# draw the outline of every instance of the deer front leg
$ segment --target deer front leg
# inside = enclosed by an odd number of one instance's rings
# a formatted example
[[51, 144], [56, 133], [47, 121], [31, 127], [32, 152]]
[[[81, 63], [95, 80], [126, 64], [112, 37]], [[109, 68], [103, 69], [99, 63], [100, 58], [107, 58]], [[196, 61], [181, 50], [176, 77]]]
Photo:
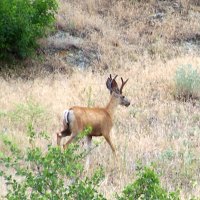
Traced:
[[110, 136], [109, 134], [105, 135], [104, 134], [104, 138], [105, 138], [107, 142], [110, 146], [115, 157], [116, 158], [117, 158], [115, 149], [111, 141]]
[[87, 138], [87, 156], [86, 161], [85, 168], [88, 172], [89, 169], [90, 163], [90, 152], [91, 148], [92, 136], [87, 136], [86, 140]]
[[107, 142], [111, 148], [114, 156], [114, 166], [118, 168], [118, 162], [119, 164], [118, 159], [116, 153], [115, 148], [111, 141], [110, 136], [109, 134], [104, 136]]

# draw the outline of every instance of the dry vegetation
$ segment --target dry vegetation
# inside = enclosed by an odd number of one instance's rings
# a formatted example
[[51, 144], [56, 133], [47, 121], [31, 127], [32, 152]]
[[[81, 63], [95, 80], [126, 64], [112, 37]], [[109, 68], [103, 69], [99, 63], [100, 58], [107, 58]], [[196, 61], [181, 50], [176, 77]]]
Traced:
[[[38, 131], [44, 130], [48, 131], [55, 145], [55, 133], [60, 127], [60, 118], [63, 110], [74, 105], [88, 106], [88, 100], [92, 105], [103, 106], [109, 101], [109, 93], [106, 88], [105, 81], [109, 73], [117, 74], [130, 79], [125, 89], [125, 93], [131, 100], [131, 105], [127, 108], [119, 107], [117, 111], [112, 136], [112, 140], [116, 147], [118, 156], [118, 170], [113, 165], [112, 152], [103, 138], [95, 139], [101, 142], [99, 146], [92, 151], [92, 159], [91, 172], [100, 164], [105, 168], [106, 177], [100, 188], [108, 199], [113, 199], [113, 194], [122, 190], [124, 186], [134, 180], [136, 164], [140, 162], [147, 165], [154, 162], [157, 170], [162, 176], [161, 180], [163, 185], [170, 190], [180, 189], [182, 199], [188, 199], [193, 196], [200, 196], [199, 154], [200, 150], [200, 104], [199, 100], [188, 101], [184, 102], [174, 99], [175, 85], [174, 79], [177, 68], [185, 64], [190, 64], [200, 72], [199, 44], [200, 40], [200, 8], [197, 1], [190, 1], [182, 0], [177, 2], [173, 1], [160, 1], [148, 0], [144, 1], [128, 0], [124, 1], [110, 0], [104, 0], [68, 1], [60, 0], [60, 7], [56, 24], [56, 31], [48, 38], [40, 41], [42, 46], [41, 53], [43, 57], [39, 60], [25, 60], [21, 70], [12, 69], [8, 71], [5, 64], [1, 71], [0, 83], [0, 133], [11, 135], [18, 144], [25, 148], [27, 143], [26, 128], [23, 121], [19, 124], [5, 118], [1, 113], [15, 110], [18, 104], [26, 104], [34, 101], [44, 108], [46, 115], [35, 121]], [[38, 140], [39, 145], [46, 146], [42, 142]], [[6, 188], [3, 184], [3, 192], [6, 193]], [[4, 181], [0, 179], [0, 185]], [[1, 145], [0, 150], [4, 150]]]

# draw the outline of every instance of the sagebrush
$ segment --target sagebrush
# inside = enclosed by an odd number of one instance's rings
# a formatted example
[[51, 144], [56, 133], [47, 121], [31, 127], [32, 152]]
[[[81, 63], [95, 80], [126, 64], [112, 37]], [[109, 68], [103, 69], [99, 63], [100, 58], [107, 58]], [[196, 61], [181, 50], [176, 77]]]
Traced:
[[176, 86], [175, 89], [176, 89], [175, 94], [176, 98], [187, 101], [187, 100], [194, 99], [199, 99], [200, 95], [200, 75], [196, 69], [191, 65], [184, 65], [180, 67], [179, 67], [176, 72], [175, 81]]

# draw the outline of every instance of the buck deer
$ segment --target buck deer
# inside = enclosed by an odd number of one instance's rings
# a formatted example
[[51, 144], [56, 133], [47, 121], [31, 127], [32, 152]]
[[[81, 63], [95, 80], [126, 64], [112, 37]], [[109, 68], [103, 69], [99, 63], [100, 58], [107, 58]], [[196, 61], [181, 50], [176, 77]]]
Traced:
[[[88, 150], [90, 150], [92, 138], [94, 136], [103, 136], [111, 147], [113, 153], [116, 157], [115, 149], [111, 141], [110, 134], [111, 129], [113, 125], [113, 117], [115, 109], [118, 105], [122, 105], [127, 107], [130, 105], [130, 101], [124, 96], [122, 94], [123, 87], [124, 87], [128, 80], [124, 81], [122, 77], [121, 79], [122, 83], [120, 88], [120, 90], [116, 81], [117, 75], [113, 78], [110, 74], [106, 82], [107, 87], [110, 92], [111, 96], [110, 100], [106, 107], [102, 108], [94, 107], [96, 108], [81, 107], [75, 106], [64, 112], [63, 125], [63, 130], [57, 134], [57, 145], [61, 145], [61, 139], [66, 136], [70, 136], [66, 144], [62, 145], [65, 150], [67, 147], [73, 140], [85, 127], [89, 125], [92, 127], [92, 131], [87, 137], [87, 142]], [[89, 158], [87, 161], [87, 165], [89, 165]]]

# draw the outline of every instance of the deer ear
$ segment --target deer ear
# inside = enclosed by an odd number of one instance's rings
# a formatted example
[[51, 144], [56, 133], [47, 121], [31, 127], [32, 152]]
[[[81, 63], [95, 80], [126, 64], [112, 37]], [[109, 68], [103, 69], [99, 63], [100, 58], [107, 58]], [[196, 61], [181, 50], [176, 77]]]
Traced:
[[106, 80], [106, 85], [109, 90], [113, 89], [112, 88], [111, 86], [112, 80], [112, 78], [108, 77], [107, 82]]
[[110, 92], [111, 94], [114, 90], [117, 94], [119, 92], [119, 88], [117, 83], [115, 79], [117, 78], [117, 75], [112, 79], [111, 73], [109, 78], [108, 76], [107, 82], [106, 80], [106, 85]]
[[119, 90], [117, 82], [116, 82], [114, 78], [111, 83], [111, 86], [112, 90], [116, 91]]

